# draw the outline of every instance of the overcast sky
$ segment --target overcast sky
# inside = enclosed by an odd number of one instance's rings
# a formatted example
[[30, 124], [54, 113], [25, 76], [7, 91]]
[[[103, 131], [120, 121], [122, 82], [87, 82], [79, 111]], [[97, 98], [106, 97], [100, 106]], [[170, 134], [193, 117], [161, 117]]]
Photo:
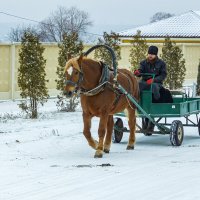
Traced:
[[[129, 26], [129, 27], [138, 25], [147, 24], [149, 21], [151, 16], [157, 12], [161, 11], [176, 14], [180, 14], [186, 12], [190, 10], [200, 10], [200, 1], [198, 0], [138, 0], [137, 1], [131, 0], [0, 0], [0, 12], [7, 12], [11, 14], [33, 19], [36, 20], [42, 20], [46, 17], [59, 6], [63, 6], [68, 7], [75, 6], [80, 9], [88, 12], [91, 20], [93, 21], [94, 26], [107, 26], [112, 25], [122, 27]], [[23, 23], [23, 20], [16, 19], [0, 14], [0, 23]]]

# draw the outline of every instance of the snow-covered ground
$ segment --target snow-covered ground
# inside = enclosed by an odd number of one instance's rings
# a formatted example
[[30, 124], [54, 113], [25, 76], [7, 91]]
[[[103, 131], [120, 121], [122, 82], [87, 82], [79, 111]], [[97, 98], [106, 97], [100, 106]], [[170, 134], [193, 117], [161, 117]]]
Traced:
[[[110, 154], [105, 154], [102, 159], [94, 159], [94, 150], [89, 147], [82, 133], [83, 128], [81, 111], [73, 113], [61, 113], [57, 112], [54, 100], [50, 100], [41, 110], [41, 114], [38, 120], [25, 119], [18, 108], [18, 102], [0, 102], [0, 200], [94, 200], [126, 200], [161, 200], [172, 200], [176, 199], [187, 200], [200, 199], [200, 193], [199, 189], [200, 179], [200, 138], [198, 134], [197, 128], [185, 128], [185, 137], [181, 147], [173, 147], [170, 145], [169, 136], [161, 136], [155, 135], [148, 137], [141, 134], [137, 134], [137, 142], [134, 151], [127, 151], [126, 147], [129, 134], [125, 134], [121, 143], [112, 145]], [[98, 120], [96, 117], [92, 124], [92, 130], [93, 134], [97, 139]]]

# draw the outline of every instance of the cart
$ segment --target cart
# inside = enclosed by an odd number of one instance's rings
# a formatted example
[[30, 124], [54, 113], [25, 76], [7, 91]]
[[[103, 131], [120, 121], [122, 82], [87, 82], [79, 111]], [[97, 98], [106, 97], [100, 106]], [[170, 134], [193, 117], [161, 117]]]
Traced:
[[[138, 103], [135, 98], [128, 93], [120, 84], [118, 87], [121, 91], [121, 92], [125, 94], [132, 103], [134, 103], [137, 109], [137, 117], [144, 118], [148, 118], [155, 126], [159, 130], [150, 132], [146, 131], [143, 126], [136, 124], [137, 128], [136, 133], [142, 133], [147, 136], [151, 136], [153, 134], [160, 134], [164, 135], [168, 134], [170, 137], [170, 141], [173, 146], [181, 146], [184, 136], [184, 131], [183, 126], [192, 127], [198, 127], [198, 131], [200, 136], [200, 121], [198, 115], [200, 112], [200, 98], [190, 98], [185, 94], [181, 92], [172, 92], [173, 103], [152, 103], [152, 93], [151, 89], [146, 91], [143, 91], [140, 96], [140, 100]], [[114, 116], [115, 121], [114, 125], [113, 138], [113, 142], [120, 143], [124, 132], [129, 132], [128, 127], [124, 127], [122, 117], [125, 117], [125, 113], [124, 112], [118, 113]], [[185, 118], [184, 122], [177, 119], [170, 123], [168, 122], [170, 118], [181, 118], [181, 117]], [[196, 120], [194, 121], [190, 119], [190, 115], [196, 115]], [[144, 75], [150, 75], [149, 73]]]

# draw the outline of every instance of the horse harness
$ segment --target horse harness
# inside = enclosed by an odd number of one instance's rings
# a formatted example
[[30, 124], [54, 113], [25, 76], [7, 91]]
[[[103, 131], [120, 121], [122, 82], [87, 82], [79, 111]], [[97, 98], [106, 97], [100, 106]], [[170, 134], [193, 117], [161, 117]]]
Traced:
[[[71, 59], [71, 62], [67, 61], [70, 63], [66, 63], [66, 66], [72, 64], [79, 73], [79, 78], [77, 82], [73, 82], [70, 77], [70, 80], [65, 80], [65, 85], [69, 84], [75, 87], [76, 88], [75, 90], [76, 94], [78, 92], [86, 96], [93, 96], [98, 94], [103, 91], [107, 87], [111, 89], [116, 95], [115, 102], [114, 100], [113, 106], [115, 106], [118, 102], [120, 98], [122, 95], [126, 95], [127, 94], [123, 93], [119, 87], [119, 83], [117, 81], [117, 74], [119, 74], [119, 73], [125, 76], [127, 79], [129, 83], [129, 93], [131, 93], [131, 82], [130, 77], [123, 73], [117, 71], [117, 66], [116, 57], [114, 52], [112, 48], [107, 45], [95, 45], [84, 53], [83, 56], [87, 56], [93, 51], [98, 48], [103, 47], [109, 51], [111, 55], [113, 65], [113, 69], [108, 67], [105, 63], [101, 62], [100, 63], [102, 67], [102, 73], [99, 82], [98, 86], [90, 90], [86, 90], [86, 89], [80, 87], [81, 83], [82, 82], [84, 77], [83, 76], [82, 67], [78, 65], [78, 64], [75, 59], [76, 58]], [[111, 74], [113, 75], [113, 83], [110, 82]], [[131, 103], [128, 100], [129, 104]], [[67, 69], [66, 67], [65, 70]]]
[[[107, 87], [113, 91], [116, 95], [115, 102], [114, 100], [113, 106], [115, 106], [118, 102], [119, 101], [121, 96], [125, 94], [121, 92], [121, 91], [117, 86], [118, 84], [116, 80], [113, 80], [113, 83], [110, 82], [111, 74], [113, 74], [113, 71], [109, 66], [102, 62], [100, 62], [100, 64], [102, 67], [102, 71], [101, 78], [100, 78], [98, 86], [90, 90], [87, 90], [83, 88], [80, 88], [80, 94], [82, 94], [86, 96], [94, 96], [104, 91], [106, 87]], [[127, 77], [128, 82], [129, 80], [129, 86], [131, 83], [130, 78], [128, 76], [121, 72], [117, 72], [121, 74], [122, 74]], [[83, 78], [83, 73], [81, 73], [81, 79], [80, 77], [78, 83], [80, 83], [80, 79], [82, 82]], [[130, 91], [130, 88], [129, 89]]]
[[86, 96], [92, 96], [96, 95], [104, 90], [106, 86], [109, 82], [110, 78], [110, 70], [108, 66], [102, 62], [98, 62], [100, 63], [101, 66], [102, 64], [102, 72], [99, 82], [98, 86], [97, 86], [94, 88], [90, 90], [87, 90], [83, 88], [80, 88], [80, 94], [82, 94]]
[[[66, 66], [67, 66], [65, 70], [67, 70], [69, 66], [73, 65], [75, 69], [79, 72], [79, 78], [77, 82], [72, 81], [72, 77], [69, 78], [71, 79], [65, 79], [65, 85], [71, 85], [76, 88], [74, 92], [77, 93], [87, 96], [94, 96], [104, 91], [106, 87], [107, 87], [113, 91], [116, 95], [115, 102], [114, 100], [113, 106], [115, 106], [118, 102], [121, 96], [124, 95], [118, 87], [119, 82], [118, 84], [116, 77], [115, 78], [113, 69], [104, 63], [100, 61], [99, 64], [101, 65], [102, 69], [101, 77], [100, 77], [98, 85], [94, 88], [90, 90], [88, 90], [80, 86], [83, 81], [84, 77], [83, 76], [82, 66], [80, 66], [75, 58], [72, 59], [67, 62]], [[121, 72], [118, 72], [126, 77], [129, 83], [129, 86], [131, 85], [131, 81], [129, 77], [125, 74]], [[112, 74], [114, 78], [113, 78], [112, 82], [110, 82], [111, 76]], [[129, 93], [131, 92], [130, 90], [131, 88], [129, 87]]]

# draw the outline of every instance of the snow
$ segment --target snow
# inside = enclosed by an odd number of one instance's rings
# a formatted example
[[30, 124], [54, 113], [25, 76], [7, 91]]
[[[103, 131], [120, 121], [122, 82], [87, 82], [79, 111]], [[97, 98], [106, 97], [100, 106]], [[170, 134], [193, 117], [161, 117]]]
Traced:
[[[170, 145], [169, 136], [154, 135], [147, 137], [141, 134], [137, 134], [137, 141], [134, 151], [127, 151], [126, 147], [128, 139], [128, 134], [125, 134], [121, 143], [112, 145], [110, 154], [105, 154], [102, 159], [94, 159], [94, 150], [89, 147], [82, 133], [83, 126], [81, 109], [74, 113], [60, 113], [56, 110], [55, 99], [51, 99], [44, 107], [40, 109], [40, 115], [39, 119], [33, 120], [24, 118], [17, 105], [20, 102], [0, 102], [0, 200], [77, 200], [81, 199], [92, 200], [121, 200], [122, 198], [127, 200], [138, 199], [143, 200], [160, 199], [165, 200], [172, 199], [191, 200], [200, 198], [199, 183], [200, 185], [200, 175], [199, 171], [200, 165], [200, 148], [198, 132], [197, 128], [185, 128], [185, 137], [182, 146], [178, 147], [173, 147]], [[92, 122], [92, 134], [97, 139], [98, 119], [94, 118]], [[137, 119], [139, 123], [141, 119]]]

